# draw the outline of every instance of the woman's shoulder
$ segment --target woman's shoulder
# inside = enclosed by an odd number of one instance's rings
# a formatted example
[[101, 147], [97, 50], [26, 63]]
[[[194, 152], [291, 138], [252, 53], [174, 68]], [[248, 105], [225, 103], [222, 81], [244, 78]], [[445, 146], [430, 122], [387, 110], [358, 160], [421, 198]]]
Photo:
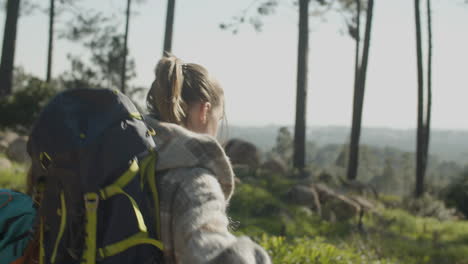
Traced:
[[234, 186], [234, 174], [230, 162], [223, 149], [216, 139], [208, 135], [200, 134], [192, 132], [178, 125], [159, 121], [149, 116], [144, 116], [147, 123], [155, 130], [156, 134], [154, 138], [158, 155], [157, 171], [185, 168], [202, 168], [210, 171], [220, 184], [224, 194], [227, 200], [231, 197]]

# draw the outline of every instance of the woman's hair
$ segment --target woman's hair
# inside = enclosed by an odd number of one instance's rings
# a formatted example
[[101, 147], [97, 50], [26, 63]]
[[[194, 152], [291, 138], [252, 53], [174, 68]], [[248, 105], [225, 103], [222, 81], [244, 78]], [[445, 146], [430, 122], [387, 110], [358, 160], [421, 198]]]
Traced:
[[158, 62], [155, 73], [156, 77], [148, 94], [146, 99], [149, 112], [161, 121], [184, 125], [188, 114], [189, 107], [194, 103], [205, 102], [209, 102], [213, 108], [223, 104], [223, 90], [215, 79], [209, 75], [208, 71], [203, 66], [192, 63], [185, 63], [180, 59], [170, 54], [168, 54]]

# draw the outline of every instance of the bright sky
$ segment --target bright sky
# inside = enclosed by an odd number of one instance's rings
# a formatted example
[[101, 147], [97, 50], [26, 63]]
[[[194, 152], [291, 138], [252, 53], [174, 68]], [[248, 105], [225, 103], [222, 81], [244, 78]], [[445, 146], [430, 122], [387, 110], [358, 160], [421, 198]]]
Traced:
[[[173, 45], [173, 52], [186, 61], [199, 63], [207, 67], [225, 87], [228, 119], [231, 124], [244, 125], [265, 125], [270, 124], [289, 125], [294, 123], [297, 49], [297, 15], [294, 9], [280, 8], [275, 15], [266, 19], [263, 33], [256, 33], [250, 25], [243, 26], [237, 35], [219, 29], [219, 23], [229, 21], [232, 16], [240, 13], [253, 0], [177, 0]], [[414, 5], [412, 0], [377, 0], [375, 6], [371, 48], [363, 118], [363, 126], [402, 128], [415, 128], [417, 96], [414, 25]], [[468, 129], [466, 117], [468, 110], [468, 4], [463, 4], [463, 0], [433, 0], [433, 25], [434, 47], [433, 70], [433, 127], [447, 129]], [[309, 61], [308, 125], [332, 125], [349, 126], [351, 122], [354, 54], [354, 43], [348, 35], [338, 33], [343, 26], [339, 17], [330, 17], [326, 23], [315, 17], [310, 18], [311, 27]], [[134, 83], [148, 87], [152, 83], [154, 66], [161, 56], [164, 31], [166, 0], [147, 0], [142, 4], [135, 5], [135, 12], [130, 25], [130, 55], [135, 58], [138, 76]], [[38, 12], [34, 15], [20, 17], [15, 64], [38, 76], [45, 76], [47, 43], [47, 16]], [[52, 73], [56, 76], [70, 67], [65, 54], [84, 54], [78, 46], [63, 40], [57, 40]], [[120, 12], [123, 20], [125, 0], [85, 0], [86, 5], [99, 10]], [[3, 32], [4, 13], [0, 13], [0, 32]], [[425, 14], [424, 4], [421, 11]], [[35, 0], [44, 4], [44, 0]]]

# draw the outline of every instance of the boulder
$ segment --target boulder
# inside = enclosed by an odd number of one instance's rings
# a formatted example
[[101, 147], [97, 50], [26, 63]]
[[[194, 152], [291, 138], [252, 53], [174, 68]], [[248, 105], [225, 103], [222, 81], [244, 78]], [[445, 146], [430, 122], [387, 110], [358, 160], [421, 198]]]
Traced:
[[290, 201], [294, 203], [299, 205], [306, 206], [315, 210], [320, 214], [321, 214], [321, 206], [318, 193], [317, 193], [315, 189], [310, 187], [299, 185], [297, 185], [292, 188], [288, 193], [288, 197]]
[[9, 144], [8, 142], [4, 140], [0, 140], [0, 153], [5, 153], [7, 149]]
[[315, 211], [325, 219], [332, 222], [339, 221], [345, 221], [361, 215], [361, 213], [367, 210], [371, 210], [375, 207], [370, 202], [362, 198], [349, 197], [336, 191], [329, 187], [323, 184], [318, 183], [316, 184], [294, 186], [288, 193], [288, 197], [290, 201], [298, 205], [305, 206]]
[[252, 176], [252, 174], [249, 166], [248, 165], [238, 164], [233, 164], [233, 166], [232, 166], [235, 176], [241, 179]]
[[320, 201], [322, 202], [326, 202], [329, 197], [333, 197], [338, 195], [336, 191], [324, 184], [316, 183], [318, 184], [312, 184], [311, 187], [316, 190], [320, 197]]
[[334, 186], [338, 185], [337, 179], [331, 174], [330, 173], [326, 171], [321, 171], [316, 178], [318, 182], [326, 184], [330, 186]]
[[322, 184], [316, 184], [312, 186], [317, 192], [319, 196], [320, 202], [322, 206], [322, 216], [327, 219], [332, 221], [336, 220], [341, 221], [347, 220], [359, 215], [361, 210], [361, 206], [350, 198]]
[[286, 174], [287, 170], [287, 166], [285, 162], [280, 158], [276, 157], [269, 159], [261, 165], [261, 168], [267, 171], [274, 173], [283, 174], [283, 175]]
[[354, 197], [350, 197], [353, 201], [360, 205], [361, 209], [365, 211], [374, 211], [376, 207], [372, 202], [365, 198], [358, 196], [352, 196]]
[[0, 134], [0, 141], [3, 141], [7, 143], [8, 144], [12, 143], [15, 140], [19, 137], [18, 134], [15, 133], [10, 131], [5, 131]]
[[11, 143], [10, 144], [7, 149], [6, 154], [9, 159], [13, 161], [22, 163], [27, 162], [30, 160], [29, 156], [27, 152], [27, 142], [28, 138], [23, 136], [24, 137], [19, 137], [16, 139]]
[[292, 188], [288, 193], [288, 197], [290, 201], [296, 204], [306, 206], [311, 206], [313, 202], [314, 198], [316, 194], [314, 194], [314, 189], [305, 186], [297, 185]]
[[226, 144], [224, 148], [227, 155], [230, 159], [233, 165], [247, 165], [251, 169], [257, 169], [260, 163], [260, 157], [261, 155], [259, 149], [253, 144], [249, 142], [239, 139], [230, 139]]
[[365, 183], [357, 181], [358, 180], [348, 180], [340, 179], [342, 185], [348, 192], [355, 193], [366, 196], [373, 196], [378, 199], [378, 193], [376, 189], [370, 184]]
[[12, 163], [7, 159], [3, 157], [0, 157], [0, 170], [7, 170], [12, 168]]
[[331, 197], [322, 207], [322, 216], [326, 219], [332, 221], [336, 220], [341, 221], [345, 221], [351, 219], [360, 215], [361, 209], [360, 205], [356, 203], [352, 200], [345, 196], [341, 195]]

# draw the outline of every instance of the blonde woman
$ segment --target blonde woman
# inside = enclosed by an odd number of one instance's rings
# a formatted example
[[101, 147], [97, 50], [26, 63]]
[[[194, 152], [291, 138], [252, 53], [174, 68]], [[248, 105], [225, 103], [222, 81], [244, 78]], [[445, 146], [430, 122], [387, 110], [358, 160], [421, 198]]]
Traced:
[[170, 55], [160, 60], [156, 68], [156, 78], [147, 96], [147, 102], [149, 113], [145, 120], [157, 131], [154, 137], [159, 156], [158, 164], [156, 165], [158, 188], [160, 194], [162, 242], [165, 246], [164, 255], [165, 263], [250, 263], [271, 263], [266, 251], [247, 237], [236, 237], [228, 231], [229, 221], [225, 210], [234, 191], [234, 177], [230, 162], [215, 138], [220, 120], [224, 118], [224, 96], [223, 89], [204, 67], [193, 63], [185, 63], [174, 56]]

